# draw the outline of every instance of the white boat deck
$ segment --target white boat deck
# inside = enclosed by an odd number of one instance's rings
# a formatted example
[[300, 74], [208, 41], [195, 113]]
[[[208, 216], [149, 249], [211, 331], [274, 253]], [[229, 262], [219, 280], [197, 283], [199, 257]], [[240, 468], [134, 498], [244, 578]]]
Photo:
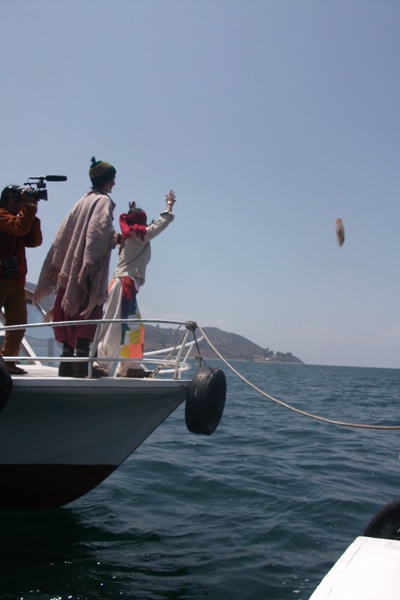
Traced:
[[311, 596], [309, 600], [400, 600], [400, 541], [366, 537], [360, 536], [351, 544], [324, 578]]
[[43, 365], [39, 363], [35, 364], [27, 364], [25, 363], [20, 365], [28, 372], [24, 375], [12, 375], [14, 389], [26, 389], [33, 390], [45, 386], [47, 390], [56, 390], [60, 391], [60, 387], [64, 386], [70, 390], [75, 390], [87, 388], [112, 390], [116, 393], [131, 388], [142, 389], [153, 388], [151, 389], [164, 388], [167, 380], [169, 389], [178, 389], [183, 386], [187, 386], [190, 379], [176, 379], [157, 377], [145, 378], [141, 379], [110, 376], [96, 379], [90, 378], [84, 378], [62, 377], [58, 376], [58, 369], [54, 367]]

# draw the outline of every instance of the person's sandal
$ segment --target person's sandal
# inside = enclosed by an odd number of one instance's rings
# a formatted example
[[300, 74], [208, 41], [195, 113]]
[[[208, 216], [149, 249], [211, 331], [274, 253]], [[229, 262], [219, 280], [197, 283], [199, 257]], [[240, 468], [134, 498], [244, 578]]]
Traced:
[[11, 364], [6, 364], [7, 369], [10, 374], [13, 375], [24, 375], [28, 373], [27, 371], [15, 365]]

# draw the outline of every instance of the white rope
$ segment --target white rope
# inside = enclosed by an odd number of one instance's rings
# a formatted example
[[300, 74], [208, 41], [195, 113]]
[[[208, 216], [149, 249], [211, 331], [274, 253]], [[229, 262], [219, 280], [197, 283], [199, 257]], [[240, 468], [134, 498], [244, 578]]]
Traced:
[[383, 425], [374, 425], [354, 423], [339, 421], [326, 418], [310, 413], [294, 407], [268, 394], [249, 381], [234, 368], [219, 352], [211, 342], [202, 328], [199, 325], [198, 328], [209, 345], [217, 355], [227, 366], [230, 370], [236, 374], [239, 378], [256, 391], [265, 397], [277, 404], [292, 411], [315, 420], [321, 421], [330, 424], [345, 427], [359, 428], [379, 430], [400, 430], [400, 425], [385, 426]]

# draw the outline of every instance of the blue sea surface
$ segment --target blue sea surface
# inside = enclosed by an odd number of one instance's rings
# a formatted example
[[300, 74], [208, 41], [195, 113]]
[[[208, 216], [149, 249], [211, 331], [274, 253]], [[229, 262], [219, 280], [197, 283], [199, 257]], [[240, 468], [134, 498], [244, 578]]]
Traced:
[[[168, 599], [173, 600], [307, 599], [328, 570], [357, 535], [361, 535], [375, 512], [400, 495], [399, 476], [400, 431], [347, 428], [311, 419], [278, 405], [258, 392], [220, 362], [211, 361], [226, 372], [228, 389], [224, 416], [216, 432], [208, 437], [188, 433], [184, 421], [184, 406], [180, 407], [113, 475], [91, 493], [63, 508], [50, 511], [0, 511], [0, 600]], [[299, 409], [338, 421], [386, 425], [400, 425], [399, 395], [400, 370], [236, 362], [232, 365], [244, 378], [272, 396]]]

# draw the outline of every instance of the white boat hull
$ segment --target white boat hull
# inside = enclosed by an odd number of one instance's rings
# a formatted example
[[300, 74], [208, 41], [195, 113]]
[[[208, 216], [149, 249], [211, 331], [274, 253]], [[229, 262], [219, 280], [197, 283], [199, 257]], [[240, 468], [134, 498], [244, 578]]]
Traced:
[[0, 416], [0, 507], [27, 508], [51, 508], [63, 505], [83, 495], [96, 486], [118, 467], [185, 399], [190, 381], [185, 380], [168, 381], [168, 387], [163, 379], [117, 380], [111, 378], [95, 380], [90, 379], [76, 380], [69, 378], [64, 381], [58, 377], [43, 379], [25, 376], [14, 379], [12, 392]]

